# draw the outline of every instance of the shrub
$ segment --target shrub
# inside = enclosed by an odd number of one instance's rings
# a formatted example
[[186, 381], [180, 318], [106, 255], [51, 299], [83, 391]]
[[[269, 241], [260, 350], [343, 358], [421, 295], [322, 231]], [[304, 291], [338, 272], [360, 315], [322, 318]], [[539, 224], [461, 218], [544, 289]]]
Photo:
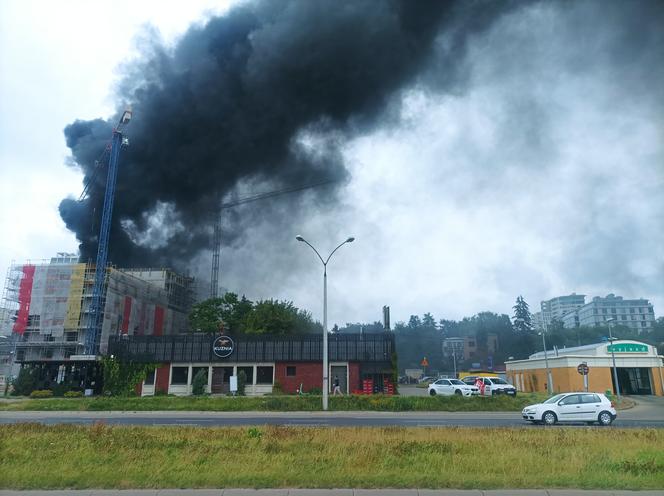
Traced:
[[71, 381], [67, 381], [59, 384], [53, 384], [51, 388], [55, 397], [60, 397], [64, 396], [67, 392], [72, 390], [72, 389], [77, 387], [76, 383]]
[[29, 395], [32, 391], [40, 389], [43, 385], [39, 378], [39, 369], [28, 367], [20, 368], [19, 374], [12, 382], [13, 391], [12, 394], [25, 396]]
[[103, 394], [110, 396], [130, 396], [135, 395], [135, 389], [136, 385], [145, 379], [148, 373], [156, 368], [156, 364], [147, 364], [121, 361], [115, 358], [106, 357], [102, 359], [103, 375]]
[[238, 388], [237, 395], [242, 396], [246, 395], [245, 394], [245, 390], [247, 379], [246, 373], [244, 371], [240, 371], [238, 374]]
[[262, 432], [259, 428], [255, 427], [250, 427], [247, 431], [248, 438], [259, 439], [262, 437]]
[[204, 394], [205, 390], [205, 385], [206, 387], [208, 381], [207, 378], [207, 370], [200, 369], [195, 375], [192, 381], [192, 394], [198, 396]]
[[282, 386], [280, 382], [276, 381], [275, 381], [273, 385], [272, 392], [274, 394], [284, 394], [283, 386]]
[[64, 393], [64, 397], [67, 398], [76, 398], [84, 396], [82, 395], [84, 394], [80, 391], [68, 391]]
[[30, 393], [30, 398], [48, 398], [53, 397], [53, 392], [50, 390], [35, 390]]
[[312, 395], [322, 395], [322, 388], [316, 387], [314, 387], [310, 389], [308, 393]]

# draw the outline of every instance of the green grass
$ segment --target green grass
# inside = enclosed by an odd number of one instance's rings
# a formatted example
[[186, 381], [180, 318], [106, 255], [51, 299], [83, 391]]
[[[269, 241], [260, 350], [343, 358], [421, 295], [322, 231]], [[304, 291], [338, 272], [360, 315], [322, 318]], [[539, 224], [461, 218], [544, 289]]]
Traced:
[[[0, 410], [11, 411], [26, 411], [30, 410], [45, 411], [312, 411], [321, 410], [322, 401], [320, 396], [304, 396], [272, 395], [259, 397], [174, 397], [170, 396], [140, 397], [55, 398], [51, 399], [28, 399], [20, 401], [0, 403]], [[540, 401], [547, 396], [535, 394], [522, 394], [514, 398], [502, 395], [495, 397], [474, 397], [468, 398], [453, 396], [420, 397], [371, 395], [367, 396], [330, 396], [330, 409], [340, 411], [519, 411], [525, 406]]]
[[231, 427], [220, 428], [107, 426], [99, 423], [93, 426], [17, 424], [0, 426], [0, 487], [13, 489], [271, 487], [446, 488], [538, 488], [629, 489], [660, 489], [664, 487], [664, 431], [655, 429], [548, 428], [526, 429], [494, 428], [375, 428]]

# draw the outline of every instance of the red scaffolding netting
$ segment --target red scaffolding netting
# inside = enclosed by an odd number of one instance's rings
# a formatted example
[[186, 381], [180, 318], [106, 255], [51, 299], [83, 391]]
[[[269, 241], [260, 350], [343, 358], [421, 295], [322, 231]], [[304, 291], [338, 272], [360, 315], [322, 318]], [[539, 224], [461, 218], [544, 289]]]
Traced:
[[27, 327], [30, 307], [33, 282], [35, 270], [35, 266], [31, 265], [23, 265], [23, 275], [19, 287], [19, 307], [17, 315], [17, 319], [13, 327], [13, 332], [17, 333], [22, 335]]

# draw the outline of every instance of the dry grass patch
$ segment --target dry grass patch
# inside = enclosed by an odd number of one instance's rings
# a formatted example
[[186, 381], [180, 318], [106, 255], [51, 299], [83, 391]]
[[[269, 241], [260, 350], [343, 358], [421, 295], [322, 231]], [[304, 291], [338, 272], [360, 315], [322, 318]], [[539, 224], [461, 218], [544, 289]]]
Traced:
[[506, 488], [563, 487], [594, 488], [659, 489], [664, 488], [664, 431], [652, 429], [581, 428], [486, 429], [460, 428], [313, 428], [265, 426], [248, 428], [230, 428], [94, 426], [18, 424], [0, 426], [0, 485], [5, 488], [194, 488], [217, 487], [333, 487]]

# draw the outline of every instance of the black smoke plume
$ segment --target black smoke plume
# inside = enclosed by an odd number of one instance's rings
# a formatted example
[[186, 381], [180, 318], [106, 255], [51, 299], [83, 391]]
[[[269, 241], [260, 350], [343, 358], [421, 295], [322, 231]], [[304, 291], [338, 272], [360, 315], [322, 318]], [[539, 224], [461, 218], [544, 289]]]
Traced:
[[[386, 111], [398, 91], [434, 76], [448, 84], [457, 70], [453, 61], [463, 51], [468, 35], [486, 28], [509, 4], [505, 2], [361, 0], [284, 0], [242, 4], [225, 15], [191, 28], [172, 49], [155, 40], [144, 50], [142, 59], [129, 68], [118, 90], [118, 113], [131, 104], [135, 116], [126, 133], [132, 143], [121, 155], [110, 243], [110, 261], [121, 266], [180, 266], [212, 243], [212, 230], [221, 200], [243, 183], [259, 185], [261, 191], [329, 180], [341, 185], [347, 178], [338, 143], [347, 135], [369, 129]], [[80, 202], [70, 199], [62, 200], [59, 211], [68, 228], [77, 234], [82, 260], [95, 259], [106, 172], [105, 168], [95, 175], [95, 162], [110, 137], [113, 120], [76, 121], [65, 128], [65, 135], [75, 163], [92, 183], [88, 197]], [[315, 189], [313, 196], [316, 202], [334, 201], [335, 187]], [[225, 243], [232, 242], [248, 220], [235, 217], [231, 233], [225, 232]], [[292, 208], [297, 208], [298, 200], [292, 200]]]

